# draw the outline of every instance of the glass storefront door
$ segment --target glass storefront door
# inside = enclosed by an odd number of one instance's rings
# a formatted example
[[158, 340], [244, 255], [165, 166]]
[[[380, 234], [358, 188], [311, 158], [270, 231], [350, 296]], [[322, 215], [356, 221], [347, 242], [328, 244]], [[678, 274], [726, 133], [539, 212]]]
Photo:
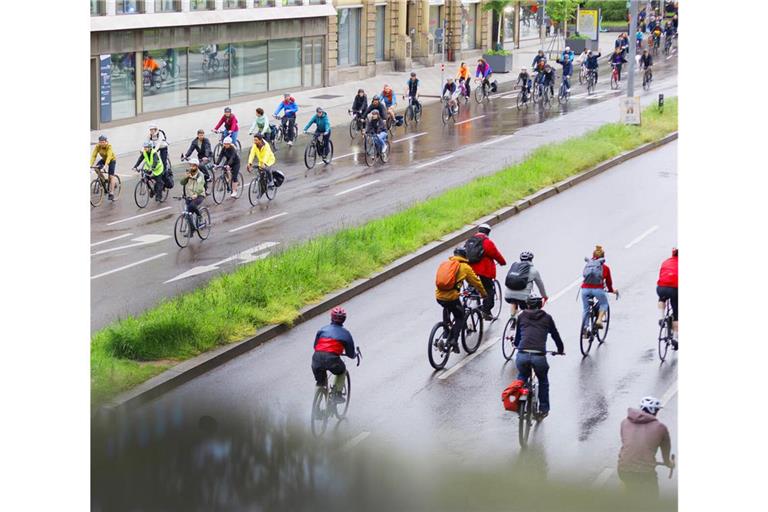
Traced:
[[319, 37], [305, 38], [303, 44], [303, 87], [322, 87], [323, 83], [323, 38]]

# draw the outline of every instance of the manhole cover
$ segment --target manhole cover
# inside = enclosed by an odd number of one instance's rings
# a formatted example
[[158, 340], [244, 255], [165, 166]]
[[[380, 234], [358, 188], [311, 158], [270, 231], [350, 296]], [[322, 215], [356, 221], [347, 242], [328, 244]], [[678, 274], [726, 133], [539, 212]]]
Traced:
[[341, 95], [336, 95], [324, 94], [326, 95], [322, 95], [311, 97], [311, 99], [325, 99], [323, 100], [338, 98], [343, 96]]

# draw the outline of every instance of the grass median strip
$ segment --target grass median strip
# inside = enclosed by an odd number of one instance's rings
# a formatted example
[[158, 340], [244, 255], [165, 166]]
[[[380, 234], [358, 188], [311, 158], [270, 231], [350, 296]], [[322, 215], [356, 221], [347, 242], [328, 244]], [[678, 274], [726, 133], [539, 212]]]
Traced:
[[163, 302], [142, 314], [121, 320], [95, 333], [91, 341], [91, 368], [92, 402], [97, 404], [158, 374], [174, 364], [221, 345], [244, 339], [265, 325], [293, 322], [301, 308], [362, 277], [368, 276], [395, 260], [479, 218], [552, 184], [643, 144], [659, 139], [677, 129], [677, 98], [668, 99], [663, 114], [651, 107], [643, 111], [643, 126], [606, 125], [585, 135], [536, 149], [523, 161], [491, 175], [479, 178], [394, 214], [292, 246], [273, 256], [241, 266], [236, 271], [215, 278], [202, 288]]

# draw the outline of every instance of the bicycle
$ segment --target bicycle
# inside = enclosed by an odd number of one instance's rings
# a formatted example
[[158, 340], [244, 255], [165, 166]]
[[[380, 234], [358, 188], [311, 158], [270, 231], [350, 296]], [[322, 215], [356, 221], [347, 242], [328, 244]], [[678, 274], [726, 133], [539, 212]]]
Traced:
[[672, 42], [672, 37], [666, 37], [665, 35], [664, 54], [665, 56], [669, 56], [671, 48]]
[[[490, 84], [487, 79], [483, 79], [481, 84], [475, 88], [475, 101], [479, 104], [486, 100], [490, 101], [491, 88]], [[477, 79], [474, 81], [478, 82], [481, 80]]]
[[258, 167], [257, 170], [257, 174], [251, 181], [248, 188], [248, 198], [252, 206], [257, 206], [262, 196], [265, 196], [270, 201], [275, 198], [277, 190], [277, 185], [274, 179], [274, 171]]
[[653, 39], [652, 52], [652, 53], [654, 57], [658, 56], [658, 49], [660, 45], [660, 35], [659, 37], [655, 36], [653, 36], [652, 41]]
[[669, 468], [669, 470], [668, 479], [672, 479], [672, 478], [676, 464], [675, 463], [676, 458], [674, 454], [670, 454], [670, 459], [672, 466], [668, 465], [662, 461], [656, 461], [656, 466], [664, 466]]
[[[157, 180], [162, 180], [162, 175], [156, 176], [152, 174], [152, 171], [145, 166], [141, 170], [137, 170], [140, 174], [140, 178], [135, 187], [134, 192], [134, 199], [137, 206], [141, 209], [145, 208], [148, 205], [150, 198], [154, 196], [154, 187]], [[160, 199], [160, 202], [164, 202], [167, 200], [169, 193], [169, 189], [164, 184]]]
[[516, 101], [516, 106], [519, 111], [524, 105], [527, 108], [531, 100], [531, 95], [528, 91], [528, 87], [522, 87], [519, 92]]
[[[520, 403], [518, 408], [519, 424], [519, 441], [522, 448], [526, 448], [528, 443], [531, 429], [534, 420], [539, 421], [538, 416], [539, 412], [538, 387], [538, 381], [534, 369], [531, 367], [531, 375], [525, 382], [519, 398]], [[548, 354], [553, 356], [564, 355], [553, 351], [548, 351], [539, 354], [544, 355]]]
[[594, 91], [596, 85], [597, 75], [596, 70], [591, 70], [588, 72], [587, 81], [587, 89], [588, 95], [591, 95]]
[[561, 86], [560, 86], [558, 94], [558, 103], [564, 106], [568, 102], [570, 95], [569, 89], [566, 85], [566, 80], [562, 80]]
[[542, 83], [537, 84], [537, 103], [543, 108], [549, 109], [551, 106], [550, 90], [549, 86]]
[[[289, 142], [293, 142], [297, 140], [299, 130], [295, 118], [293, 123], [292, 136], [289, 141], [286, 137], [288, 133], [288, 129], [289, 124], [288, 119], [283, 116], [274, 116], [275, 119], [281, 121], [280, 126], [277, 127], [277, 132], [275, 138], [275, 147], [277, 147], [277, 142], [286, 142], [290, 146]], [[284, 123], [281, 120], [286, 119]]]
[[415, 98], [408, 96], [408, 105], [405, 111], [404, 122], [407, 127], [409, 122], [413, 122], [414, 125], [418, 125], [419, 120], [421, 119], [422, 111], [422, 107], [420, 103], [414, 103]]
[[204, 51], [200, 51], [203, 55], [202, 66], [202, 70], [204, 74], [212, 74], [218, 72], [221, 66], [221, 62], [218, 56], [208, 54]]
[[[311, 413], [311, 429], [314, 436], [320, 436], [324, 434], [327, 428], [327, 424], [329, 419], [334, 416], [340, 421], [346, 417], [349, 407], [351, 396], [351, 379], [349, 371], [345, 370], [345, 383], [338, 395], [343, 400], [342, 411], [339, 410], [339, 404], [335, 399], [331, 399], [335, 393], [329, 383], [328, 370], [326, 373], [325, 384], [321, 386], [316, 386], [315, 395], [313, 401]], [[359, 347], [356, 347], [356, 366], [359, 367], [362, 355]]]
[[611, 80], [610, 85], [611, 89], [618, 89], [619, 87], [619, 80], [618, 67], [617, 65], [612, 63], [611, 66], [612, 67]]
[[[213, 134], [219, 134], [219, 141], [214, 149], [214, 161], [218, 161], [221, 152], [223, 148], [223, 141], [225, 137], [223, 130], [218, 131], [212, 131]], [[238, 153], [242, 156], [242, 148], [241, 143], [238, 138], [234, 143], [237, 148]]]
[[[483, 319], [480, 310], [480, 297], [475, 290], [471, 291], [465, 284], [460, 294], [465, 319], [460, 332], [461, 343], [467, 354], [472, 354], [478, 349], [483, 335]], [[450, 331], [455, 319], [451, 320], [449, 313], [444, 308], [443, 313], [443, 320], [435, 324], [431, 331], [428, 343], [428, 357], [430, 364], [436, 371], [444, 368], [452, 349], [451, 345], [447, 343]]]
[[[598, 329], [596, 325], [599, 315], [598, 302], [596, 296], [591, 296], [589, 300], [589, 305], [587, 313], [584, 317], [581, 324], [580, 339], [580, 349], [583, 356], [587, 356], [595, 339], [601, 344], [605, 341], [610, 323], [610, 304], [606, 312], [602, 329]], [[615, 294], [617, 300], [619, 296], [617, 291]]]
[[465, 106], [469, 103], [470, 99], [470, 95], [467, 91], [467, 89], [466, 85], [463, 81], [459, 81], [458, 83], [459, 95], [459, 100], [463, 100]]
[[660, 329], [658, 339], [658, 353], [662, 364], [665, 362], [669, 347], [674, 345], [673, 322], [673, 316], [670, 299], [666, 299], [665, 304], [664, 318], [659, 321]]
[[307, 169], [312, 169], [315, 165], [318, 153], [320, 154], [322, 159], [325, 164], [329, 164], [332, 160], [333, 154], [333, 144], [329, 135], [328, 146], [328, 150], [324, 154], [321, 138], [322, 132], [315, 131], [311, 140], [305, 148], [304, 157], [304, 162]]
[[644, 72], [642, 86], [644, 90], [649, 90], [652, 79], [652, 72], [650, 68], [646, 68]]
[[458, 101], [452, 98], [446, 99], [446, 97], [441, 98], [441, 102], [443, 106], [441, 113], [441, 118], [444, 125], [450, 120], [453, 120], [454, 124], [455, 124], [460, 111], [460, 107]]
[[347, 111], [351, 117], [349, 128], [350, 138], [355, 139], [357, 135], [365, 132], [366, 124], [366, 120], [362, 112], [357, 112], [350, 110]]
[[579, 84], [582, 85], [587, 81], [587, 77], [589, 72], [584, 64], [583, 63], [580, 67], [579, 78]]
[[[97, 166], [90, 167], [96, 172], [97, 176], [91, 183], [90, 186], [91, 196], [90, 203], [92, 207], [97, 207], [101, 205], [105, 194], [109, 195], [109, 176], [105, 174], [102, 168]], [[117, 200], [121, 191], [121, 181], [119, 176], [115, 174], [116, 181], [113, 194], [113, 201]]]
[[[185, 248], [189, 243], [189, 240], [196, 232], [201, 240], [205, 240], [210, 236], [211, 222], [210, 214], [207, 208], [203, 206], [199, 208], [200, 212], [199, 220], [192, 212], [188, 211], [186, 203], [184, 203], [181, 214], [177, 218], [174, 227], [174, 238], [177, 245], [181, 248]], [[182, 200], [186, 199], [186, 195], [175, 197], [173, 198], [177, 200]]]
[[[221, 204], [227, 196], [231, 195], [233, 185], [231, 169], [227, 166], [218, 165], [214, 166], [214, 170], [224, 169], [221, 173], [213, 178], [213, 182], [212, 195], [213, 199], [216, 204]], [[242, 194], [243, 188], [241, 185], [237, 190], [235, 199], [239, 199]]]
[[389, 143], [376, 144], [375, 139], [378, 135], [366, 133], [364, 140], [364, 152], [366, 165], [370, 167], [374, 164], [377, 157], [381, 160], [382, 163], [387, 163], [389, 158]]

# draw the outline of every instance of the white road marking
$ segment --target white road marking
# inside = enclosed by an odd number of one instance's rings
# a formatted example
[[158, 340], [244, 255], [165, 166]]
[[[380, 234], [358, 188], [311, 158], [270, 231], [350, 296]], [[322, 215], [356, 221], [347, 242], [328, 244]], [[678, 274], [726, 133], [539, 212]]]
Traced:
[[107, 243], [127, 237], [132, 235], [132, 233], [128, 233], [121, 235], [108, 239], [100, 241], [101, 242], [92, 243], [91, 246], [92, 247]]
[[668, 60], [674, 56], [675, 55], [670, 54], [672, 55], [667, 56], [665, 60]]
[[603, 470], [593, 482], [591, 486], [598, 488], [603, 486], [610, 478], [614, 472], [616, 468], [607, 467], [603, 469]]
[[580, 277], [574, 281], [558, 292], [548, 300], [548, 303], [554, 301], [558, 299], [582, 282], [582, 278]]
[[499, 137], [487, 142], [481, 144], [481, 146], [487, 146], [501, 141], [506, 140], [514, 136], [515, 136], [515, 134], [511, 134], [505, 136]]
[[635, 245], [654, 232], [660, 227], [658, 225], [654, 225], [646, 231], [630, 242], [625, 246], [625, 249], [628, 249]]
[[354, 152], [339, 156], [334, 158], [334, 160], [336, 160], [344, 158], [358, 154], [358, 152]]
[[397, 140], [391, 141], [391, 144], [393, 144], [413, 139], [427, 134], [429, 132], [420, 132]]
[[166, 210], [171, 209], [171, 206], [167, 206], [162, 208], [137, 215], [123, 219], [122, 219], [108, 223], [107, 226], [110, 226], [135, 219], [154, 214], [159, 213]]
[[279, 242], [265, 242], [254, 247], [247, 249], [213, 264], [209, 265], [195, 267], [175, 277], [164, 282], [164, 284], [191, 277], [215, 270], [219, 269], [220, 266], [227, 262], [237, 260], [239, 265], [267, 257], [270, 253], [269, 251], [261, 252], [279, 244]]
[[231, 229], [227, 232], [231, 233], [257, 225], [268, 221], [288, 214], [288, 212], [283, 212], [248, 224], [235, 228]]
[[343, 446], [342, 450], [349, 450], [353, 448], [367, 438], [370, 434], [370, 432], [364, 431], [359, 434], [350, 440]]
[[373, 180], [375, 181], [368, 182], [358, 186], [345, 190], [335, 194], [335, 197], [337, 197], [369, 186], [377, 183], [381, 181], [379, 180]]
[[141, 246], [158, 242], [170, 238], [170, 235], [148, 234], [130, 240], [135, 243], [102, 250], [92, 253], [91, 256], [94, 256], [112, 252]]
[[455, 125], [459, 125], [470, 122], [474, 120], [486, 117], [486, 115], [479, 115], [481, 116], [477, 116], [458, 122], [456, 122]]
[[499, 341], [501, 340], [501, 336], [493, 341], [482, 346], [474, 353], [466, 357], [454, 366], [440, 375], [438, 378], [442, 380], [446, 379], [484, 352], [493, 346]]
[[670, 387], [664, 394], [661, 399], [662, 406], [666, 406], [673, 397], [677, 394], [678, 388], [678, 382], [676, 379]]
[[421, 169], [432, 165], [452, 158], [455, 157], [456, 153], [454, 153], [454, 154], [439, 158], [428, 162], [414, 167], [416, 169]]
[[124, 270], [128, 269], [147, 262], [163, 257], [167, 255], [167, 253], [162, 253], [124, 266], [90, 277], [92, 280]]

